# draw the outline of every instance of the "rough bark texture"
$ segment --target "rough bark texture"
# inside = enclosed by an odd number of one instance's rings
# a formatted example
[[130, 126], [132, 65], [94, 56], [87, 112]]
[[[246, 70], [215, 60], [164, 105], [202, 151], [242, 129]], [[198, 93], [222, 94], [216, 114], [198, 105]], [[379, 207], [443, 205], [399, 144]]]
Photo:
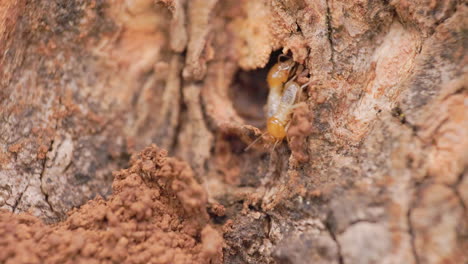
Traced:
[[[450, 0], [387, 1], [303, 0], [117, 0], [107, 1], [87, 0], [21, 1], [0, 0], [0, 209], [0, 263], [126, 262], [140, 263], [467, 263], [468, 246], [468, 118], [467, 59], [468, 6], [464, 1]], [[304, 90], [301, 107], [295, 108], [287, 139], [275, 147], [262, 140], [247, 151], [243, 149], [261, 134], [265, 124], [266, 72], [281, 52], [288, 53], [307, 70], [313, 83]]]

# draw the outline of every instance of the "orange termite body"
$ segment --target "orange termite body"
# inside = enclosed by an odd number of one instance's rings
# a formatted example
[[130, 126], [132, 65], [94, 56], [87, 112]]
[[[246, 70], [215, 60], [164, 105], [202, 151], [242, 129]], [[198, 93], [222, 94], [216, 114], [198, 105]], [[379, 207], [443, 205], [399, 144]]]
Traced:
[[280, 141], [281, 140], [286, 136], [285, 124], [275, 117], [269, 117], [267, 121], [267, 130], [269, 134], [275, 138], [275, 139]]
[[[267, 130], [263, 135], [268, 134], [274, 139], [275, 145], [283, 140], [286, 136], [287, 127], [290, 120], [290, 116], [296, 102], [296, 98], [301, 89], [309, 84], [309, 82], [301, 87], [294, 80], [297, 76], [290, 78], [292, 72], [297, 72], [296, 64], [291, 58], [285, 61], [276, 63], [269, 71], [267, 77], [267, 82], [270, 90], [268, 95], [267, 104]], [[247, 150], [261, 138], [260, 136], [250, 144], [246, 149]], [[299, 66], [300, 72], [303, 68]]]
[[275, 141], [279, 141], [283, 140], [286, 136], [286, 127], [289, 122], [291, 113], [295, 103], [297, 95], [301, 88], [295, 81], [291, 80], [285, 84], [285, 87], [277, 107], [275, 114], [268, 118], [267, 123], [267, 130], [270, 135], [275, 138]]

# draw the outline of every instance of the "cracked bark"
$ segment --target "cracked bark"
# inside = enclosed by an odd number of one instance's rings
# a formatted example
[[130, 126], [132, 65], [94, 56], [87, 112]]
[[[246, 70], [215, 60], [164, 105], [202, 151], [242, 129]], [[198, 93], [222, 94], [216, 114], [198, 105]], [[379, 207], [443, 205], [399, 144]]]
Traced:
[[[48, 205], [51, 212], [54, 213], [56, 213], [55, 212], [52, 206], [49, 201], [49, 197], [48, 193], [44, 191], [43, 184], [44, 184], [43, 177], [46, 170], [47, 158], [45, 158], [43, 163], [43, 167], [41, 172], [40, 175], [39, 180], [41, 184], [40, 185], [40, 189], [43, 195], [44, 195], [44, 199], [47, 204]], [[53, 141], [52, 141], [50, 146], [49, 151], [52, 149]]]
[[344, 264], [344, 260], [342, 255], [341, 252], [341, 246], [339, 242], [336, 238], [336, 236], [334, 232], [332, 226], [331, 228], [330, 224], [326, 224], [327, 230], [335, 243], [336, 243], [338, 250], [338, 263], [340, 264]]
[[415, 236], [412, 226], [411, 221], [411, 207], [410, 207], [407, 213], [407, 218], [408, 232], [410, 236], [411, 242], [410, 240], [412, 253], [413, 254], [415, 263], [418, 264], [420, 264], [419, 258], [417, 253], [414, 236]]
[[327, 36], [329, 43], [331, 52], [330, 61], [332, 64], [332, 71], [334, 74], [335, 68], [334, 59], [334, 55], [333, 36], [333, 29], [331, 23], [332, 18], [331, 15], [329, 4], [329, 0], [326, 0], [326, 9], [327, 13], [326, 17], [327, 35]]
[[29, 186], [29, 183], [28, 183], [25, 188], [19, 195], [18, 199], [16, 200], [14, 205], [12, 205], [12, 211], [14, 214], [19, 204], [20, 203], [23, 196], [26, 192]]
[[[0, 3], [0, 203], [0, 207], [18, 213], [28, 211], [48, 222], [64, 219], [68, 211], [96, 197], [110, 195], [112, 172], [127, 166], [130, 156], [153, 142], [190, 164], [207, 195], [213, 223], [225, 238], [224, 263], [304, 263], [304, 259], [320, 263], [439, 263], [443, 260], [453, 264], [467, 262], [462, 250], [466, 238], [467, 166], [467, 86], [465, 34], [467, 7], [459, 1], [384, 1], [304, 0], [189, 1], [114, 1], [107, 5], [86, 0], [73, 3], [63, 0], [32, 3], [23, 0]], [[248, 152], [243, 149], [261, 134], [265, 117], [263, 111], [267, 91], [265, 75], [282, 50], [307, 69], [314, 82], [302, 96], [307, 107], [295, 110], [288, 140], [273, 148], [256, 143]]]

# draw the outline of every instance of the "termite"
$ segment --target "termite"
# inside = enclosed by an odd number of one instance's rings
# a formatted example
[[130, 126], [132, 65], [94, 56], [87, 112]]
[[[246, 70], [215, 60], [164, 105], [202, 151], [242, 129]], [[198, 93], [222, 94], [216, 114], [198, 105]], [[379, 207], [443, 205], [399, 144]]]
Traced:
[[280, 100], [276, 113], [267, 119], [267, 132], [275, 139], [276, 143], [280, 142], [286, 137], [286, 133], [289, 123], [293, 109], [296, 107], [296, 100], [297, 96], [302, 90], [302, 89], [310, 84], [309, 82], [301, 86], [296, 82], [292, 79], [285, 84], [285, 87]]
[[[297, 95], [302, 91], [302, 89], [310, 84], [309, 82], [301, 86], [295, 81], [297, 74], [291, 80], [287, 81], [283, 88], [283, 83], [280, 83], [281, 79], [273, 77], [273, 82], [270, 74], [268, 74], [267, 80], [270, 87], [270, 93], [268, 97], [267, 106], [268, 111], [267, 116], [267, 131], [249, 145], [246, 149], [247, 150], [261, 138], [266, 134], [270, 134], [274, 139], [275, 143], [273, 148], [286, 137], [286, 133], [289, 123], [292, 110], [295, 108]], [[278, 85], [273, 88], [269, 83], [274, 83]], [[274, 68], [269, 72], [278, 72], [276, 68]], [[287, 80], [289, 77], [283, 77]], [[289, 75], [289, 71], [287, 75]]]
[[284, 85], [287, 81], [289, 77], [295, 66], [295, 62], [291, 59], [289, 59], [283, 62], [279, 61], [269, 70], [267, 77], [267, 81], [269, 88], [269, 92], [267, 100], [267, 116], [268, 118], [272, 116], [276, 113], [282, 94]]

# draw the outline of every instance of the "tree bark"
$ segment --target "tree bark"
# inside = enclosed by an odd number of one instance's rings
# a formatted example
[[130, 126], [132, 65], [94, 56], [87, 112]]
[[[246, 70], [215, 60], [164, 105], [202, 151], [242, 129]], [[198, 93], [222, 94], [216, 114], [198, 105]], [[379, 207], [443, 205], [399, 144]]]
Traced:
[[[22, 263], [91, 260], [99, 262], [164, 263], [466, 263], [468, 247], [467, 211], [468, 195], [468, 116], [467, 57], [468, 7], [464, 1], [450, 0], [445, 1], [243, 0], [121, 0], [103, 1], [87, 0], [21, 1], [1, 0], [0, 5], [0, 206], [0, 251], [0, 262]], [[304, 67], [310, 78], [298, 78], [298, 82], [312, 81], [300, 97], [302, 102], [294, 109], [286, 140], [274, 146], [262, 138], [247, 151], [243, 150], [265, 131], [266, 73], [282, 52]], [[87, 251], [87, 244], [101, 249]]]

